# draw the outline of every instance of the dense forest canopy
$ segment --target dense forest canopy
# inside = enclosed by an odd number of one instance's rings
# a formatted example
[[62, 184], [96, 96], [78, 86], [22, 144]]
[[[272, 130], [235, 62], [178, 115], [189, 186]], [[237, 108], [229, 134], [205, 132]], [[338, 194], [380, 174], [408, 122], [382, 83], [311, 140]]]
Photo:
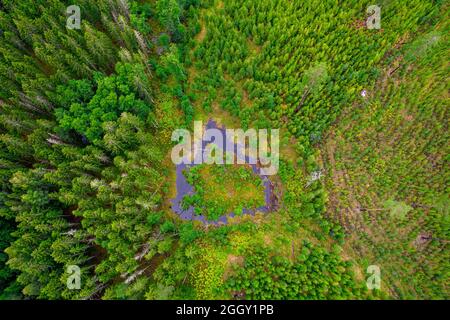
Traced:
[[[449, 156], [448, 40], [450, 3], [446, 0], [377, 1], [201, 0], [0, 0], [0, 299], [448, 299], [450, 279]], [[274, 204], [267, 213], [257, 211], [265, 202], [262, 180], [247, 167], [202, 165], [183, 173], [197, 193], [186, 196], [182, 205], [213, 220], [232, 210], [239, 213], [252, 208], [253, 214], [237, 214], [225, 223], [205, 223], [183, 219], [171, 207], [177, 191], [176, 166], [171, 162], [172, 132], [178, 128], [193, 130], [193, 121], [210, 119], [230, 128], [280, 129], [280, 160], [278, 174], [268, 177]], [[381, 286], [374, 289], [367, 284], [369, 266], [381, 269]], [[371, 4], [381, 8], [381, 28], [368, 28]], [[73, 269], [81, 278], [73, 286]]]

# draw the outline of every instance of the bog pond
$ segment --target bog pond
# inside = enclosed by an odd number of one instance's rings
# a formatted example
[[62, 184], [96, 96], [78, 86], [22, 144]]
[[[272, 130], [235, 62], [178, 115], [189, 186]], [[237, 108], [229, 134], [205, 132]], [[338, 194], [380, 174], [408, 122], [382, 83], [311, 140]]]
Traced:
[[[245, 164], [187, 164], [182, 162], [176, 166], [176, 197], [171, 200], [172, 210], [184, 220], [200, 221], [205, 224], [228, 224], [228, 219], [240, 215], [253, 215], [257, 212], [267, 213], [276, 209], [278, 200], [274, 190], [274, 184], [267, 175], [262, 174], [260, 164], [244, 152]], [[226, 139], [227, 132], [224, 126], [220, 126], [211, 118], [206, 124], [205, 129], [218, 129]], [[233, 142], [225, 147], [228, 151], [231, 146], [236, 154], [241, 146], [245, 151], [245, 146]], [[201, 141], [201, 152], [203, 153], [206, 147], [215, 141]], [[220, 147], [220, 144], [215, 144], [215, 147]]]

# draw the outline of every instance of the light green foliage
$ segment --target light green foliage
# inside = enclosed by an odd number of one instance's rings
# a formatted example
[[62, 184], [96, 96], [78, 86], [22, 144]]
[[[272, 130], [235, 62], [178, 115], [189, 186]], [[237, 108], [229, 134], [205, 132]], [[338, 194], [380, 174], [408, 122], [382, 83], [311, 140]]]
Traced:
[[248, 253], [243, 267], [237, 267], [233, 276], [224, 284], [224, 290], [236, 297], [243, 297], [248, 299], [347, 299], [364, 298], [364, 290], [353, 281], [353, 276], [349, 269], [349, 263], [340, 261], [337, 255], [329, 253], [322, 249], [316, 248], [305, 241], [300, 254], [294, 262], [284, 257], [270, 255], [270, 251], [264, 248], [255, 248]]
[[242, 214], [243, 209], [254, 210], [265, 205], [264, 194], [264, 186], [261, 178], [255, 174], [250, 166], [220, 165], [212, 165], [202, 164], [189, 169], [184, 172], [187, 182], [194, 187], [194, 194], [185, 196], [182, 201], [183, 210], [193, 206], [195, 214], [201, 215], [205, 215], [208, 220], [216, 220], [221, 216], [233, 212], [237, 215]]
[[398, 202], [391, 199], [386, 201], [383, 204], [385, 208], [385, 209], [389, 210], [390, 213], [392, 218], [400, 220], [404, 220], [406, 217], [407, 213], [413, 209], [412, 207], [403, 202]]

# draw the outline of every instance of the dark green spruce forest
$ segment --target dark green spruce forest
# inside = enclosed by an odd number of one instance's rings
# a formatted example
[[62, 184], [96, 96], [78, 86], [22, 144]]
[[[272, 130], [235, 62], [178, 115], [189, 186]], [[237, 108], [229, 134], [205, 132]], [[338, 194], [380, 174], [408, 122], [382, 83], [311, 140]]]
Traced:
[[[269, 299], [273, 300], [350, 299], [450, 299], [449, 134], [449, 68], [450, 2], [446, 0], [257, 0], [0, 0], [0, 300], [63, 300]], [[194, 121], [214, 121], [220, 128], [279, 129], [279, 167], [276, 173], [263, 179], [247, 164], [201, 165], [179, 172], [171, 157], [175, 129], [194, 131]], [[177, 204], [180, 211], [192, 209], [190, 219], [174, 209], [180, 181], [185, 179], [192, 190]], [[381, 7], [380, 27], [370, 28], [370, 5]]]

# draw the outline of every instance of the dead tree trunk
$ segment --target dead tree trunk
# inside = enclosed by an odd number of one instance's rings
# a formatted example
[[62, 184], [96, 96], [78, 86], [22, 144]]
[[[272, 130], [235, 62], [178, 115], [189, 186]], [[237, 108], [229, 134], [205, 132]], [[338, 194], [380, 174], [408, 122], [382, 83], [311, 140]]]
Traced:
[[302, 98], [299, 104], [296, 109], [295, 108], [294, 114], [297, 114], [300, 110], [306, 99], [310, 92], [310, 90], [308, 87], [307, 89], [304, 93]]

